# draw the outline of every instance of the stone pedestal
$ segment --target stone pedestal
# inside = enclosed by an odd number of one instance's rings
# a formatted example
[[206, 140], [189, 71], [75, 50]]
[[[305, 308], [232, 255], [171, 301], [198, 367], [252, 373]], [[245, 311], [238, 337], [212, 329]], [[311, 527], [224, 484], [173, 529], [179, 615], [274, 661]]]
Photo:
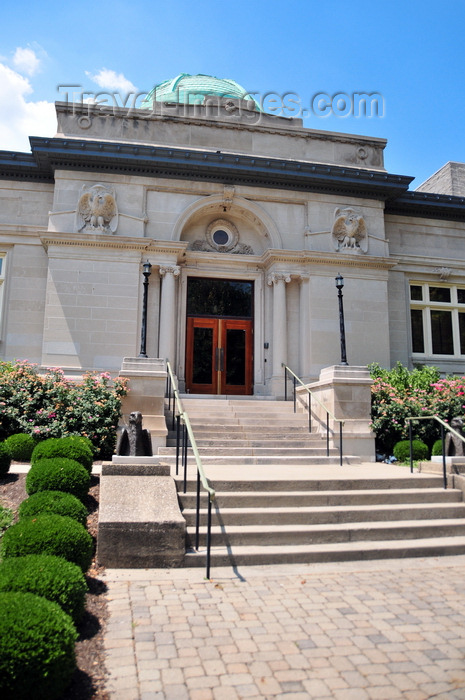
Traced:
[[147, 463], [147, 458], [131, 458], [139, 462], [130, 464], [103, 464], [102, 469], [97, 547], [97, 558], [101, 565], [113, 568], [139, 568], [178, 567], [183, 565], [185, 551], [186, 524], [179, 507], [175, 482], [169, 474], [169, 465]]
[[[335, 446], [339, 448], [339, 420], [344, 421], [343, 430], [343, 454], [348, 455], [356, 455], [365, 461], [375, 461], [375, 436], [370, 428], [371, 416], [371, 388], [372, 380], [366, 366], [352, 366], [336, 365], [325, 368], [321, 371], [319, 381], [309, 384], [308, 387], [314, 396], [334, 415], [337, 420], [329, 419], [330, 431]], [[326, 412], [317, 401], [312, 399], [312, 422], [321, 432], [325, 432]], [[307, 403], [308, 394], [303, 387], [299, 387], [297, 391], [298, 397], [298, 403]]]
[[143, 428], [149, 430], [151, 438], [153, 455], [157, 453], [159, 447], [166, 446], [167, 429], [164, 414], [164, 402], [167, 374], [165, 361], [158, 358], [124, 358], [119, 376], [129, 378], [129, 393], [122, 401], [123, 424], [128, 425], [129, 414], [134, 411], [141, 411], [143, 418]]

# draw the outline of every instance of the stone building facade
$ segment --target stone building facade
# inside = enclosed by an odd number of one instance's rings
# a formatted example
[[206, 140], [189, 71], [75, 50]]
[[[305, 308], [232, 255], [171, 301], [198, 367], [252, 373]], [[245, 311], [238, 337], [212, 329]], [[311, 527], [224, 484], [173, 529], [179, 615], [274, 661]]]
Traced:
[[140, 109], [106, 108], [96, 105], [56, 103], [58, 134], [52, 138], [31, 137], [31, 154], [0, 151], [0, 356], [4, 359], [26, 358], [45, 367], [60, 366], [71, 376], [93, 369], [118, 373], [123, 358], [137, 356], [140, 346], [143, 288], [142, 263], [152, 263], [148, 289], [147, 350], [149, 357], [169, 358], [182, 388], [193, 393], [282, 395], [284, 362], [305, 381], [317, 380], [322, 367], [338, 364], [340, 357], [338, 304], [335, 276], [342, 274], [348, 362], [353, 365], [434, 364], [444, 372], [465, 372], [465, 192], [446, 186], [440, 193], [408, 190], [411, 177], [385, 172], [383, 139], [306, 129], [300, 120], [262, 114], [251, 100], [219, 93], [217, 84], [213, 92], [206, 87], [198, 101], [152, 101]]

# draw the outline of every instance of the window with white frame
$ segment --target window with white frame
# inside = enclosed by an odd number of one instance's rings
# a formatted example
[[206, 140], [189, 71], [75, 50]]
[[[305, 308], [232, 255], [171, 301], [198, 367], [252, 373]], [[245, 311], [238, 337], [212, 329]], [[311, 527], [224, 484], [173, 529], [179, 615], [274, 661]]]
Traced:
[[465, 286], [450, 286], [419, 282], [410, 284], [410, 302], [412, 349], [412, 353], [424, 355], [461, 356], [465, 355]]

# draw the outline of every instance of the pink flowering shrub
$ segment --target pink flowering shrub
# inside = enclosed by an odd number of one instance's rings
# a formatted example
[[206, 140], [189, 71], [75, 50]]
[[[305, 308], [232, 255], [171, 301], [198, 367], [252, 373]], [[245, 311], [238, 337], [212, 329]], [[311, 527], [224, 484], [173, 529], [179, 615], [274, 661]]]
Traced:
[[[374, 380], [372, 387], [372, 428], [376, 435], [377, 450], [386, 454], [391, 454], [395, 443], [408, 437], [408, 416], [436, 415], [449, 423], [454, 416], [463, 416], [465, 412], [465, 377], [452, 376], [441, 378], [437, 368], [422, 366], [410, 371], [399, 363], [391, 370], [383, 369], [376, 363], [369, 366], [371, 376]], [[413, 423], [413, 436], [423, 441], [431, 448], [433, 444], [440, 436], [440, 425], [435, 421], [418, 421]]]
[[18, 362], [0, 362], [0, 441], [15, 433], [27, 433], [39, 439], [77, 434], [88, 437], [94, 446], [97, 456], [108, 457], [113, 453], [116, 437], [116, 431], [121, 409], [121, 398], [127, 394], [126, 380], [119, 378], [112, 381], [109, 373], [85, 374], [82, 381], [78, 383], [66, 379], [61, 369], [48, 369], [45, 374], [39, 374], [36, 367], [26, 361]]

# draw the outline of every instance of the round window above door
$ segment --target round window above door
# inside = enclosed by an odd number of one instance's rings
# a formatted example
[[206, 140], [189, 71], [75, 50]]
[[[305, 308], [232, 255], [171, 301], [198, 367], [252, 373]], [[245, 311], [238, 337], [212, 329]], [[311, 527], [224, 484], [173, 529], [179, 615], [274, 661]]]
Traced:
[[231, 222], [225, 219], [217, 219], [212, 222], [209, 225], [206, 232], [206, 238], [211, 247], [221, 252], [227, 252], [233, 249], [237, 245], [239, 238], [239, 234], [235, 225]]

